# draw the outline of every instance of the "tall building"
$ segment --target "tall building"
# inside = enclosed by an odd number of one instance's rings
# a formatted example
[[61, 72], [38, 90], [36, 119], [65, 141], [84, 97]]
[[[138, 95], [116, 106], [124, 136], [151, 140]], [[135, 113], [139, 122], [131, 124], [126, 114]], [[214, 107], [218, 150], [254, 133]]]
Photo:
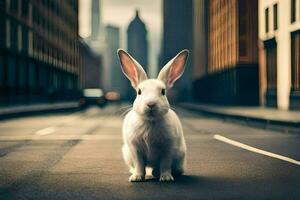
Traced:
[[92, 40], [94, 40], [98, 39], [101, 29], [101, 23], [100, 6], [100, 0], [92, 0], [92, 4], [91, 21], [91, 36], [90, 36]]
[[119, 28], [111, 25], [107, 25], [106, 28], [106, 39], [108, 47], [108, 64], [109, 68], [107, 76], [109, 77], [109, 87], [106, 89], [116, 91], [119, 93], [122, 100], [126, 100], [131, 89], [129, 81], [128, 82], [126, 78], [123, 74], [120, 66], [119, 59], [117, 55], [117, 51], [120, 46], [120, 32]]
[[79, 58], [78, 53], [78, 4], [77, 0], [61, 1], [47, 0], [2, 0], [0, 3], [0, 104], [15, 103], [39, 102], [51, 100], [66, 100], [72, 97], [67, 95], [78, 89]]
[[178, 101], [190, 99], [191, 95], [191, 82], [192, 72], [191, 65], [192, 61], [193, 35], [193, 0], [163, 0], [163, 32], [162, 51], [160, 57], [160, 67], [162, 67], [180, 51], [183, 49], [189, 49], [191, 53], [184, 73], [182, 77], [175, 83], [173, 88], [168, 94], [171, 101], [179, 100]]
[[205, 94], [200, 100], [211, 103], [251, 105], [258, 105], [258, 49], [257, 45], [258, 37], [258, 4], [257, 0], [209, 0], [208, 5], [208, 62], [207, 75], [199, 79], [198, 84], [194, 87], [199, 87], [198, 92]]
[[128, 53], [130, 53], [143, 67], [146, 72], [148, 72], [148, 48], [147, 33], [147, 29], [145, 23], [141, 20], [138, 9], [137, 11], [136, 9], [135, 17], [130, 23], [127, 30], [127, 45]]
[[106, 83], [109, 83], [109, 77], [105, 76], [109, 71], [108, 61], [108, 57], [107, 53], [108, 49], [105, 36], [105, 27], [104, 27], [101, 19], [102, 11], [102, 1], [100, 0], [92, 0], [91, 15], [91, 35], [85, 39], [85, 41], [91, 48], [94, 53], [99, 55], [100, 57], [101, 55], [101, 62], [102, 66], [98, 66], [101, 67], [101, 73], [97, 75], [100, 76], [102, 80], [103, 84], [102, 85], [102, 89], [106, 89], [110, 86]]
[[291, 109], [300, 109], [300, 0], [287, 0], [283, 1], [267, 0], [259, 0], [259, 29], [260, 51], [260, 96], [261, 104], [268, 106], [277, 107], [284, 110]]

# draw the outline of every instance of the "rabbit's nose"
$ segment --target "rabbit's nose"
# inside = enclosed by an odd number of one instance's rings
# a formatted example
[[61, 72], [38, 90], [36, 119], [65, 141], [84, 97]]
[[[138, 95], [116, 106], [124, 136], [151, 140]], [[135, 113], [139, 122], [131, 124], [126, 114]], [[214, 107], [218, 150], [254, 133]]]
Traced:
[[147, 103], [147, 106], [151, 109], [153, 109], [156, 105], [156, 103], [154, 102], [149, 102], [151, 103]]

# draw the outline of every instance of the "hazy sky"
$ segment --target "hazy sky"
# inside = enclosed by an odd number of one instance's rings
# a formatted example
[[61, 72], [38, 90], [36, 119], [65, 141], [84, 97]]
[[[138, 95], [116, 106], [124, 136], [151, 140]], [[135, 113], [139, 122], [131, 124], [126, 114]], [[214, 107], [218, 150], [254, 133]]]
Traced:
[[[109, 24], [117, 26], [121, 28], [121, 48], [127, 49], [126, 40], [126, 33], [127, 27], [130, 21], [134, 18], [135, 14], [135, 9], [139, 9], [141, 19], [145, 22], [148, 32], [149, 61], [150, 72], [153, 77], [154, 73], [156, 76], [156, 69], [160, 47], [161, 42], [162, 22], [162, 0], [102, 0], [102, 21], [104, 25]], [[80, 28], [79, 32], [82, 37], [87, 37], [90, 33], [90, 18], [91, 0], [80, 0], [80, 9], [79, 18]]]

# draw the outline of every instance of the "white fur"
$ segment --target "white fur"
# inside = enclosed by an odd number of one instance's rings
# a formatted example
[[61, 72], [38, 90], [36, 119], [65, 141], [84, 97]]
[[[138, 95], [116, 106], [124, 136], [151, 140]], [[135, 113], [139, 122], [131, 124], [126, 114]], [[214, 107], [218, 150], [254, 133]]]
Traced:
[[[162, 90], [170, 88], [177, 79], [182, 75], [187, 57], [187, 51], [183, 51], [175, 57], [162, 69], [158, 79], [147, 79], [144, 71], [138, 65], [133, 71], [131, 67], [137, 65], [136, 61], [128, 54], [122, 50], [118, 51], [123, 71], [132, 83], [133, 87], [138, 91], [140, 90], [142, 94], [138, 94], [133, 104], [133, 108], [125, 117], [123, 124], [123, 138], [124, 144], [122, 149], [124, 160], [129, 167], [132, 174], [129, 179], [131, 182], [144, 180], [147, 166], [153, 168], [153, 176], [159, 176], [160, 181], [174, 181], [173, 174], [181, 174], [185, 171], [186, 157], [186, 146], [181, 123], [177, 115], [170, 107], [166, 95], [162, 94]], [[147, 104], [155, 104], [155, 107], [151, 109]], [[126, 57], [125, 61], [121, 60]], [[138, 77], [144, 77], [142, 79]]]

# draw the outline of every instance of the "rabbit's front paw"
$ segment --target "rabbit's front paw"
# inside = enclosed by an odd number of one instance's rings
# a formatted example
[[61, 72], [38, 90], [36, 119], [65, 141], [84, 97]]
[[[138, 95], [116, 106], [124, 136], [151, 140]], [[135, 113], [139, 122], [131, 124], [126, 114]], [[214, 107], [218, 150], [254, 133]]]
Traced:
[[139, 182], [143, 181], [145, 177], [142, 175], [132, 174], [129, 179], [130, 182]]
[[169, 173], [164, 173], [166, 174], [161, 174], [160, 179], [161, 182], [167, 182], [174, 181], [174, 180], [173, 176]]

